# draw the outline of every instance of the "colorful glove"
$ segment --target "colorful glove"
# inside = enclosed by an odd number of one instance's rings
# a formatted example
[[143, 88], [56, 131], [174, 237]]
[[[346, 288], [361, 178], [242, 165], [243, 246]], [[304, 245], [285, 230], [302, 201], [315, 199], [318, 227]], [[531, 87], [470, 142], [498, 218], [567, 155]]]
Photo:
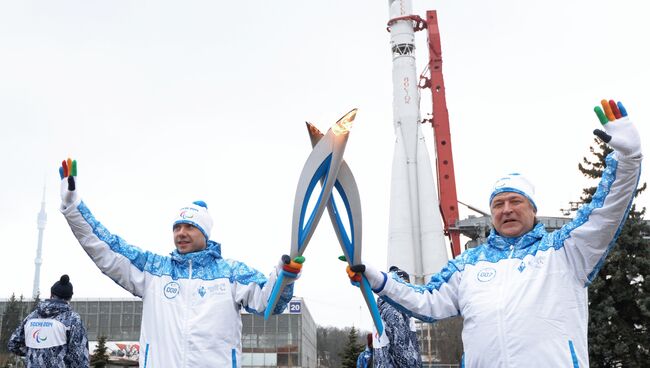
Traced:
[[302, 256], [298, 256], [293, 259], [293, 261], [289, 255], [284, 254], [281, 258], [281, 262], [280, 265], [282, 269], [285, 273], [285, 275], [291, 277], [295, 279], [299, 278], [303, 264], [306, 259]]
[[596, 129], [593, 133], [601, 139], [623, 157], [627, 157], [636, 158], [641, 156], [641, 145], [639, 133], [632, 122], [628, 119], [626, 110], [621, 102], [615, 103], [614, 100], [601, 100], [602, 107], [596, 106], [594, 110], [605, 130]]
[[[350, 280], [353, 285], [358, 286], [361, 281], [361, 274], [365, 275], [370, 285], [373, 290], [377, 289], [381, 287], [385, 284], [386, 278], [386, 274], [371, 267], [363, 264], [356, 264], [354, 265], [348, 265], [346, 268], [346, 272]], [[346, 261], [345, 255], [338, 258], [343, 261]]]
[[66, 159], [68, 160], [63, 160], [59, 172], [61, 179], [61, 189], [62, 209], [68, 208], [71, 205], [77, 200], [76, 182], [77, 168], [77, 161], [70, 158]]

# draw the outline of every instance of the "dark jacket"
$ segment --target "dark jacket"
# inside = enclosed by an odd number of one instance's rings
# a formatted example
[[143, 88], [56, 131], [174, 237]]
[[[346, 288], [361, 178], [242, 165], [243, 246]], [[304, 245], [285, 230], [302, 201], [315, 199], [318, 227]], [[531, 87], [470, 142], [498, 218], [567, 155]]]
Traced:
[[374, 368], [418, 368], [422, 366], [419, 343], [418, 343], [416, 331], [411, 327], [412, 323], [411, 318], [405, 313], [401, 312], [387, 302], [382, 298], [378, 298], [378, 305], [379, 312], [384, 325], [384, 332], [389, 341], [386, 345], [383, 344], [379, 347], [374, 349]]

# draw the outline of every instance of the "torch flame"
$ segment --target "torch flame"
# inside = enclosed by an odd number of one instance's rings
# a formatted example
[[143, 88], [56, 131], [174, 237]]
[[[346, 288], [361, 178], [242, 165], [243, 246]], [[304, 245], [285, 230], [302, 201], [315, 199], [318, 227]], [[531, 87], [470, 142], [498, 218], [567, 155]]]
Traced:
[[338, 136], [347, 133], [350, 129], [356, 116], [357, 110], [356, 108], [349, 112], [336, 122], [331, 128], [334, 134]]
[[306, 122], [309, 133], [310, 131], [310, 136], [314, 135], [321, 136], [324, 134], [315, 126], [312, 123]]

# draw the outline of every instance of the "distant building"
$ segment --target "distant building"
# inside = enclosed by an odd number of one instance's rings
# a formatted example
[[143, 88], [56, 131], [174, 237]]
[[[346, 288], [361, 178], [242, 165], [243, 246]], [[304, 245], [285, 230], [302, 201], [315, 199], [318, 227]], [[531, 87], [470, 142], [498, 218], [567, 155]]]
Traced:
[[302, 298], [294, 298], [290, 303], [283, 314], [271, 317], [266, 322], [263, 317], [242, 312], [243, 333], [242, 340], [242, 348], [243, 352], [242, 367], [294, 367], [315, 368], [317, 363], [317, 354], [316, 335], [317, 327]]
[[[271, 316], [267, 322], [262, 317], [242, 312], [242, 367], [252, 368], [271, 367], [286, 367], [315, 368], [317, 364], [316, 335], [316, 325], [302, 298], [294, 297], [283, 314]], [[91, 354], [100, 336], [107, 336], [107, 346], [111, 352], [111, 361], [118, 364], [126, 364], [130, 361], [137, 362], [139, 355], [139, 339], [142, 310], [142, 301], [138, 298], [110, 298], [92, 299], [74, 298], [71, 302], [72, 308], [80, 314], [86, 328], [90, 342]], [[33, 308], [33, 299], [23, 301], [21, 308], [21, 321]], [[0, 299], [0, 325], [4, 316], [8, 299]]]

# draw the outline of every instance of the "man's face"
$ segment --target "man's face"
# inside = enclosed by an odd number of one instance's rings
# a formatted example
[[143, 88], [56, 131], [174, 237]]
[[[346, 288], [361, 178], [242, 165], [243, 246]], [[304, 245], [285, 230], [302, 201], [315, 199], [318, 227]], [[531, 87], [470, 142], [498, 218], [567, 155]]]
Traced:
[[182, 254], [194, 252], [202, 250], [206, 248], [206, 239], [202, 232], [196, 227], [189, 224], [182, 223], [174, 225], [173, 230], [174, 242], [178, 252]]
[[492, 218], [492, 222], [495, 229], [499, 234], [505, 237], [517, 237], [522, 235], [531, 230], [534, 225], [536, 211], [528, 199], [522, 195], [512, 192], [504, 192], [495, 196], [492, 201], [490, 207]]

